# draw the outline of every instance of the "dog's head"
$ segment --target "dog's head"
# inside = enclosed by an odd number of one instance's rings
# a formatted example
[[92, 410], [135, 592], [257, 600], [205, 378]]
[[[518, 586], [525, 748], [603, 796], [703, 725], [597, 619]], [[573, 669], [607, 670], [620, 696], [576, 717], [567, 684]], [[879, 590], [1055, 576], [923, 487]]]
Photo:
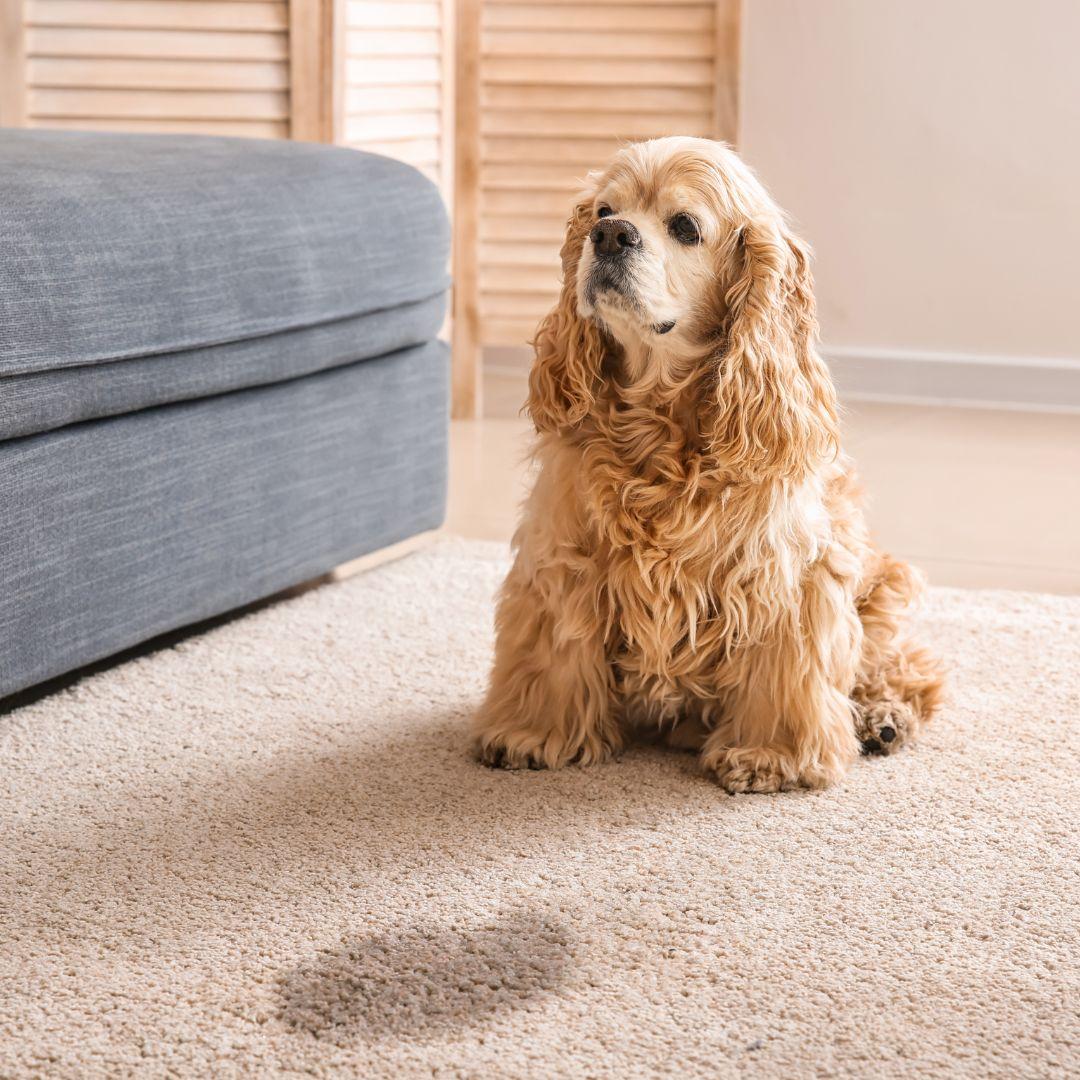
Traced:
[[814, 349], [816, 327], [808, 251], [792, 233], [782, 213], [747, 166], [724, 144], [703, 139], [676, 137], [640, 143], [621, 149], [603, 172], [590, 174], [590, 187], [572, 211], [562, 252], [563, 286], [558, 305], [541, 324], [536, 339], [537, 358], [531, 375], [529, 410], [539, 430], [560, 431], [579, 425], [593, 408], [607, 378], [643, 393], [684, 384], [705, 387], [700, 417], [709, 448], [725, 469], [751, 476], [799, 472], [829, 452], [836, 442], [835, 400], [828, 373]]

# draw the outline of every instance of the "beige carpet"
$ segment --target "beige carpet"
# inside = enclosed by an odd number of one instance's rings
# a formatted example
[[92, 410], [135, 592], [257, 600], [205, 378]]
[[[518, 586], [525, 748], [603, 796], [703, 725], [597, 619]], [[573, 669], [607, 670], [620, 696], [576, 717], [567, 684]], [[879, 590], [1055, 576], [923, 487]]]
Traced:
[[924, 618], [925, 631], [954, 669], [947, 712], [915, 751], [860, 761], [842, 787], [827, 792], [730, 798], [698, 774], [692, 758], [643, 748], [610, 765], [553, 774], [485, 771], [466, 755], [465, 722], [480, 697], [490, 649], [491, 594], [505, 568], [504, 548], [452, 541], [340, 584], [330, 585], [106, 672], [0, 719], [0, 1077], [311, 1075], [521, 1077], [1063, 1076], [1080, 1072], [1078, 897], [1080, 599], [938, 590]]

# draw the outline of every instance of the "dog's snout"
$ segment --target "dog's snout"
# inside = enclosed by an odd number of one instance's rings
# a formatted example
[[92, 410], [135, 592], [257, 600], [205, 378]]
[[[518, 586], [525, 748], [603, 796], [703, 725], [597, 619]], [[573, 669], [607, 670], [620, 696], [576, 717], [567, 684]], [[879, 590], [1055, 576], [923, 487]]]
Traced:
[[605, 256], [623, 256], [629, 250], [641, 247], [641, 237], [635, 226], [628, 221], [610, 217], [599, 220], [590, 233], [590, 238], [598, 255]]

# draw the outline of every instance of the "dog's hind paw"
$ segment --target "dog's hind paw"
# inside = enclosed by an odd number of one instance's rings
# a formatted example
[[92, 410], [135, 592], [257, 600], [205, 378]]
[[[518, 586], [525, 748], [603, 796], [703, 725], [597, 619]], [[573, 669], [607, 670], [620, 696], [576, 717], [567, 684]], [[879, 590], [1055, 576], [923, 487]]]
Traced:
[[913, 739], [918, 725], [918, 719], [914, 709], [907, 703], [897, 700], [880, 700], [868, 703], [857, 703], [856, 733], [864, 755], [890, 755]]

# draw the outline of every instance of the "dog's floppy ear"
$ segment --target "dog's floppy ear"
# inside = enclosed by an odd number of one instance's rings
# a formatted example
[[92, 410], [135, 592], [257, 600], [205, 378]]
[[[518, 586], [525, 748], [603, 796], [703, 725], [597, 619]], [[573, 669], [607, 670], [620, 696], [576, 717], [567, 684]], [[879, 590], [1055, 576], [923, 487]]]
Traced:
[[728, 261], [735, 269], [723, 299], [727, 314], [710, 434], [713, 451], [725, 467], [749, 479], [797, 478], [835, 452], [838, 445], [837, 407], [832, 380], [815, 347], [817, 330], [809, 251], [780, 219], [749, 219], [740, 230]]
[[578, 202], [569, 218], [566, 235], [560, 254], [562, 263], [562, 287], [557, 306], [540, 322], [534, 342], [535, 358], [530, 374], [527, 410], [538, 431], [556, 432], [579, 424], [594, 402], [598, 389], [606, 346], [600, 332], [592, 322], [581, 317], [577, 309], [577, 267], [593, 218], [592, 197]]

